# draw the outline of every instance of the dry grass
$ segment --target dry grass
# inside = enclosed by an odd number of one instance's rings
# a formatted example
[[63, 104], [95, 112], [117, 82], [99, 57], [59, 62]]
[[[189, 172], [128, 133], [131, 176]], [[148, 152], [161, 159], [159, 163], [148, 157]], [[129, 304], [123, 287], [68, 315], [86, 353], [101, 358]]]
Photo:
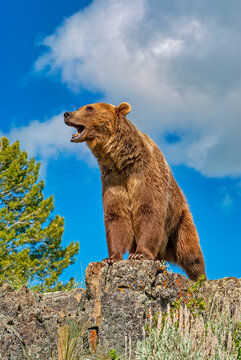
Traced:
[[240, 331], [240, 322], [241, 320], [240, 309], [236, 309], [235, 313], [231, 315], [231, 310], [229, 305], [222, 306], [222, 311], [217, 304], [207, 313], [203, 313], [196, 317], [187, 307], [180, 307], [180, 309], [174, 309], [167, 308], [167, 314], [160, 313], [158, 319], [157, 326], [151, 329], [149, 336], [143, 341], [138, 343], [137, 354], [136, 359], [141, 360], [168, 360], [180, 360], [184, 359], [203, 360], [236, 360], [240, 358], [239, 355], [240, 338], [238, 339], [237, 331]]
[[76, 322], [72, 322], [68, 325], [65, 325], [59, 328], [58, 333], [58, 360], [77, 360], [81, 359], [85, 351], [85, 346], [83, 338], [83, 326], [81, 326], [75, 323]]

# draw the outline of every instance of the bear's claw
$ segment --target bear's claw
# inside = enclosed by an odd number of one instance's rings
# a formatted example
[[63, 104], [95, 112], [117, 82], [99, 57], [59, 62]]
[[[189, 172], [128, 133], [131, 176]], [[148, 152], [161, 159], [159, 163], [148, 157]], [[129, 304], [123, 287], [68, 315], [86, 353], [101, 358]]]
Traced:
[[111, 265], [116, 262], [119, 261], [120, 261], [120, 260], [113, 258], [106, 258], [101, 261], [109, 264], [110, 265]]
[[135, 254], [134, 252], [134, 254], [130, 254], [128, 258], [130, 260], [143, 260], [144, 259], [144, 255], [139, 253]]

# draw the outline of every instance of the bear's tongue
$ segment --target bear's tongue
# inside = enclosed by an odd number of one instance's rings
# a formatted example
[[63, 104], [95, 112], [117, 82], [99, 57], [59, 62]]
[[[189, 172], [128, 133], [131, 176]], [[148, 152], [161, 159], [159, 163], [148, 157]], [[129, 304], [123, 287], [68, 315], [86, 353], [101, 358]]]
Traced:
[[85, 127], [81, 125], [81, 127], [80, 125], [77, 129], [77, 134], [72, 134], [72, 137], [70, 141], [73, 142], [77, 142], [81, 139], [84, 134], [85, 130]]

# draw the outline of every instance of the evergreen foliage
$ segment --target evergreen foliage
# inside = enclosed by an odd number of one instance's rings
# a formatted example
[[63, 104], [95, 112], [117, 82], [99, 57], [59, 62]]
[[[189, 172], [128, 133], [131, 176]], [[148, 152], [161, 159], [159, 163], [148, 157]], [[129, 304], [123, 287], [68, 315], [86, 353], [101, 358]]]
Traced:
[[78, 252], [79, 248], [79, 244], [72, 243], [65, 248], [61, 247], [61, 242], [64, 229], [64, 219], [58, 215], [51, 217], [54, 207], [54, 198], [51, 196], [45, 200], [43, 195], [44, 181], [38, 181], [40, 163], [36, 163], [34, 158], [28, 158], [27, 152], [20, 150], [20, 146], [18, 141], [10, 145], [8, 139], [4, 137], [0, 141], [0, 285], [6, 282], [18, 287], [25, 283], [29, 285], [32, 289], [39, 291], [52, 291], [56, 289], [71, 288], [75, 284], [72, 278], [67, 285], [63, 285], [59, 278], [65, 268], [76, 261], [75, 256]]

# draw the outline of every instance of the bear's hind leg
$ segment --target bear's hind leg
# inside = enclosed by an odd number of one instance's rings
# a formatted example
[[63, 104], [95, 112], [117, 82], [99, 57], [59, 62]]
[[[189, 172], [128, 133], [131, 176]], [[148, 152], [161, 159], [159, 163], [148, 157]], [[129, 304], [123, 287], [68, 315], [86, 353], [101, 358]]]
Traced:
[[179, 227], [175, 245], [174, 246], [175, 252], [174, 256], [177, 263], [180, 266], [185, 270], [188, 276], [192, 280], [197, 281], [201, 274], [205, 275], [206, 280], [205, 266], [204, 259], [199, 242], [198, 235], [189, 210], [184, 210], [182, 219]]

